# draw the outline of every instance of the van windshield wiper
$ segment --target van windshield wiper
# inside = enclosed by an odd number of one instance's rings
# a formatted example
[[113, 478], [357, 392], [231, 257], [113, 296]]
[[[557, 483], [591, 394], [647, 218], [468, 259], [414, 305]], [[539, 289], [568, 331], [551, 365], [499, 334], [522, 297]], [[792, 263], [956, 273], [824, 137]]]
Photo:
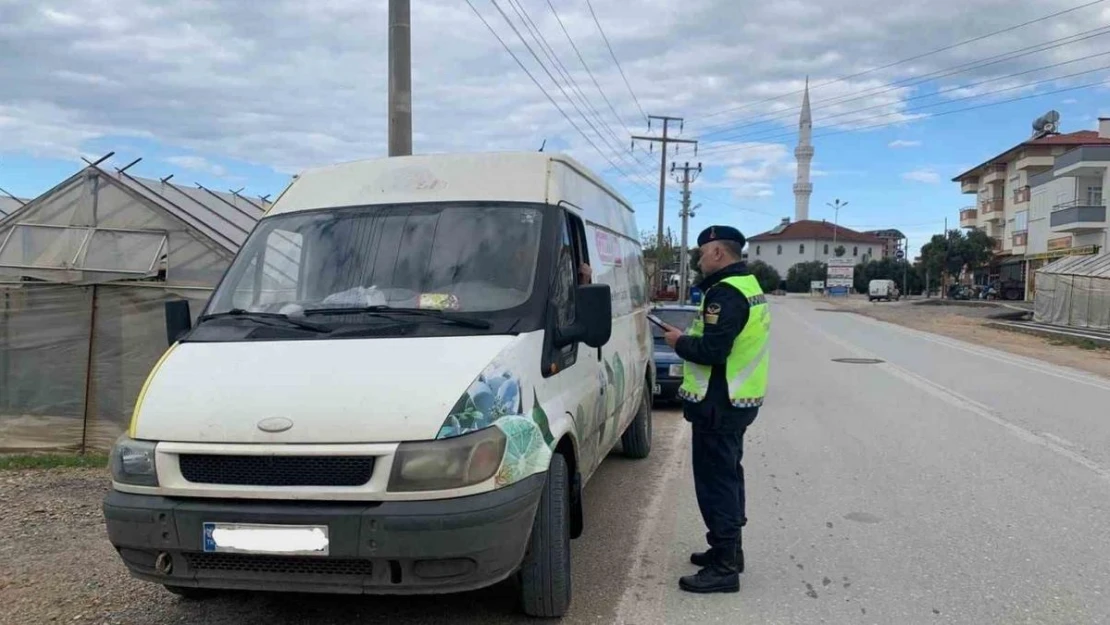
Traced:
[[293, 327], [319, 333], [326, 333], [334, 329], [318, 324], [296, 319], [284, 314], [278, 313], [254, 312], [236, 308], [224, 312], [211, 314], [202, 316], [199, 321], [204, 322], [212, 319], [225, 318], [233, 318], [246, 319], [277, 327]]
[[402, 308], [378, 305], [380, 306], [347, 307], [308, 309], [304, 311], [304, 316], [317, 315], [360, 314], [367, 313], [381, 316], [408, 315], [422, 316], [477, 329], [488, 329], [492, 326], [488, 321], [479, 318], [461, 315], [448, 311], [430, 309]]

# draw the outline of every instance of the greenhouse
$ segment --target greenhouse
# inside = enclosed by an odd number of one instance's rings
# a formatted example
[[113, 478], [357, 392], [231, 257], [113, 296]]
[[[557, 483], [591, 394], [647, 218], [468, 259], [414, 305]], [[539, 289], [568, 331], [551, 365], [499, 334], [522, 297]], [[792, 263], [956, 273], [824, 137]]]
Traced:
[[188, 298], [194, 319], [235, 254], [267, 207], [263, 200], [168, 182], [134, 177], [119, 169], [112, 173], [94, 163], [0, 220], [0, 451], [57, 450], [104, 450], [128, 427], [133, 407], [147, 374], [166, 348], [164, 301]]
[[1037, 270], [1035, 283], [1034, 318], [1037, 322], [1061, 326], [1110, 331], [1110, 254], [1068, 256], [1055, 261]]

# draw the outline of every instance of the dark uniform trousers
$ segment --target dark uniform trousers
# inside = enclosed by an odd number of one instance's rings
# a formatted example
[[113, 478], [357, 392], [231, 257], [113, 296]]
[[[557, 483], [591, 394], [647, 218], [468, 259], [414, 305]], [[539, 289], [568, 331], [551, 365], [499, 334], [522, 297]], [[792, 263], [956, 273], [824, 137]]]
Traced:
[[759, 408], [740, 409], [729, 406], [722, 409], [709, 398], [699, 404], [685, 403], [685, 418], [692, 423], [692, 449], [695, 490], [700, 511], [708, 531], [707, 540], [716, 562], [729, 567], [735, 566], [736, 554], [741, 542], [741, 528], [747, 523], [744, 472], [742, 464], [744, 433], [757, 417]]

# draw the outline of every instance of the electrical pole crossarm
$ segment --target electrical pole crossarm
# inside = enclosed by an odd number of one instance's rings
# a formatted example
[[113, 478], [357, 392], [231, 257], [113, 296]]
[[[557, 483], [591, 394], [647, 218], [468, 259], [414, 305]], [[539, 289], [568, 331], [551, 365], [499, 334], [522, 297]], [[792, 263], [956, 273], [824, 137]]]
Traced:
[[659, 137], [636, 135], [630, 137], [634, 140], [638, 140], [654, 142], [678, 143], [693, 144], [697, 144], [698, 140], [681, 139], [670, 137]]

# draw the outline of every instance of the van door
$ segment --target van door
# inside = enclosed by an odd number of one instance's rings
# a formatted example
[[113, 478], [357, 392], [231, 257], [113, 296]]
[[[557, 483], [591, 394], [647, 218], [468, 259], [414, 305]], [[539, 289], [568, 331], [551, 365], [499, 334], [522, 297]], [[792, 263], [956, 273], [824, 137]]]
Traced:
[[599, 363], [599, 351], [579, 342], [556, 350], [551, 339], [555, 327], [564, 327], [575, 322], [575, 292], [579, 282], [579, 268], [582, 263], [589, 263], [584, 227], [581, 218], [562, 208], [550, 302], [549, 321], [543, 366], [545, 402], [564, 411], [572, 418], [578, 440], [581, 472], [584, 479], [588, 477], [600, 462], [598, 427], [605, 419], [604, 383]]

